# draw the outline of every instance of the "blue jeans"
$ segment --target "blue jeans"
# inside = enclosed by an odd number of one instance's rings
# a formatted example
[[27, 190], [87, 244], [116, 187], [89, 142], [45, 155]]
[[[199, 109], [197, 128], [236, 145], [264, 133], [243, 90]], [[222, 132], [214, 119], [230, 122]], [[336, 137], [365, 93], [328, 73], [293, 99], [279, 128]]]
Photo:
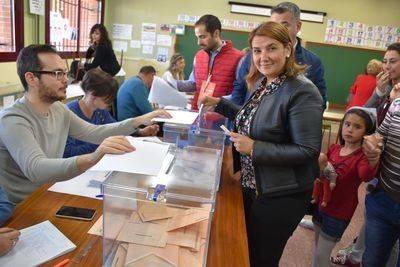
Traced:
[[[365, 205], [366, 209], [366, 219], [365, 242], [366, 248], [363, 257], [362, 263], [363, 267], [379, 267], [384, 266], [388, 260], [393, 247], [400, 236], [400, 203], [398, 203], [389, 198], [382, 189], [378, 189], [374, 192], [366, 195]], [[396, 267], [400, 267], [399, 260]]]
[[335, 218], [324, 213], [319, 211], [318, 207], [315, 211], [312, 219], [313, 223], [321, 228], [321, 234], [327, 239], [335, 242], [339, 242], [343, 234], [350, 222], [350, 221], [343, 220]]

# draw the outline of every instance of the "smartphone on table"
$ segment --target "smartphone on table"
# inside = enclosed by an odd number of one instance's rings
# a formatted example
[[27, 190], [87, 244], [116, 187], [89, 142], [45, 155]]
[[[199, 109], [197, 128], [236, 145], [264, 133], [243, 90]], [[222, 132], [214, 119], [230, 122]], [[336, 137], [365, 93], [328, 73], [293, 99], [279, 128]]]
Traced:
[[56, 212], [56, 216], [59, 217], [75, 219], [81, 220], [85, 220], [89, 221], [93, 219], [96, 213], [96, 209], [90, 209], [77, 207], [67, 206], [63, 206]]

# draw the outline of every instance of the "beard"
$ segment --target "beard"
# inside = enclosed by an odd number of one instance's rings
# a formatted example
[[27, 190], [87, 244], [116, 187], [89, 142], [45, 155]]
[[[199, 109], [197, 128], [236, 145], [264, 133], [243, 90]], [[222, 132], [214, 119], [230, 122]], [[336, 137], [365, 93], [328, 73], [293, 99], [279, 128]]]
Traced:
[[48, 86], [47, 86], [42, 83], [40, 87], [39, 94], [39, 99], [46, 103], [53, 103], [57, 101], [61, 101], [65, 99], [65, 94], [60, 95], [60, 91], [65, 89], [62, 87], [61, 87], [56, 90], [52, 89]]

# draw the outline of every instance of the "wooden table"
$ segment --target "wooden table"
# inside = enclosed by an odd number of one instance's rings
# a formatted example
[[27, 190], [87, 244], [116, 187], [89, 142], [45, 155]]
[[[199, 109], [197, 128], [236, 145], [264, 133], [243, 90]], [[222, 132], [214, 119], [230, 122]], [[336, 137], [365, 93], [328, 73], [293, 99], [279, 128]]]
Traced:
[[[66, 236], [78, 247], [75, 250], [46, 263], [42, 266], [51, 266], [67, 258], [78, 261], [78, 263], [71, 262], [66, 266], [88, 266], [93, 267], [102, 265], [102, 238], [87, 233], [90, 228], [102, 213], [102, 201], [94, 199], [70, 195], [47, 191], [49, 184], [45, 184], [17, 206], [13, 218], [6, 226], [21, 229], [39, 223], [45, 220], [49, 220]], [[229, 170], [232, 160], [231, 154], [229, 148], [225, 150], [223, 168], [220, 187], [217, 197], [217, 203], [212, 224], [211, 234], [208, 255], [207, 266], [211, 267], [238, 266], [245, 267], [249, 266], [246, 234], [240, 183], [230, 178]], [[96, 209], [97, 214], [93, 221], [88, 222], [55, 217], [56, 211], [63, 205]], [[87, 255], [83, 256], [90, 246], [90, 244], [93, 244]]]

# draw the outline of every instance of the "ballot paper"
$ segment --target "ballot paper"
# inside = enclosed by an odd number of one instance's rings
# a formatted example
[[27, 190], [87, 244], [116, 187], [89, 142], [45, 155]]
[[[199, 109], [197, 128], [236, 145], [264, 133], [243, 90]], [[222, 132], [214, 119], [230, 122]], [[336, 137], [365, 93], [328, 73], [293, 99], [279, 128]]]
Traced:
[[43, 222], [24, 229], [20, 230], [21, 234], [17, 243], [13, 249], [9, 253], [4, 256], [0, 257], [0, 266], [36, 266], [43, 263], [74, 250], [76, 246], [54, 226], [49, 220]]
[[84, 95], [84, 92], [80, 85], [80, 83], [75, 83], [77, 84], [70, 84], [67, 86], [66, 93], [66, 97], [67, 99], [82, 96]]
[[152, 121], [157, 122], [164, 122], [176, 124], [191, 125], [192, 125], [198, 116], [197, 112], [188, 111], [184, 110], [168, 110], [169, 111], [167, 112], [171, 114], [172, 118], [168, 118], [162, 117], [153, 118]]
[[131, 144], [135, 147], [135, 151], [119, 155], [106, 154], [97, 164], [90, 169], [92, 171], [118, 171], [148, 175], [158, 175], [169, 147], [169, 143], [145, 141], [147, 139], [127, 137]]
[[163, 106], [170, 105], [185, 108], [187, 104], [187, 100], [185, 94], [180, 92], [174, 88], [161, 78], [155, 76], [151, 87], [148, 99], [150, 103], [156, 103]]
[[87, 171], [82, 174], [71, 179], [66, 181], [58, 182], [51, 186], [48, 190], [49, 191], [81, 196], [92, 198], [96, 198], [96, 196], [101, 194], [101, 183], [107, 178], [110, 173], [109, 171]]
[[167, 245], [163, 248], [154, 247], [137, 245], [138, 244], [129, 244], [126, 256], [125, 266], [166, 266], [170, 267], [174, 266], [177, 267], [179, 261], [178, 257], [179, 253], [179, 247], [174, 245]]
[[202, 239], [201, 242], [200, 247], [198, 253], [197, 251], [193, 251], [189, 248], [185, 248], [181, 247], [179, 249], [179, 266], [181, 266], [202, 267], [203, 265], [205, 249], [206, 243], [206, 239]]
[[102, 236], [103, 234], [103, 215], [101, 215], [97, 221], [95, 223], [89, 230], [88, 233], [94, 235]]
[[132, 220], [127, 221], [122, 228], [117, 238], [118, 241], [133, 243], [144, 245], [162, 247], [166, 247], [167, 235], [166, 228], [168, 224], [168, 219], [164, 220], [160, 220], [152, 222], [130, 221]]
[[193, 209], [190, 209], [180, 212], [170, 220], [166, 231], [170, 231], [183, 227], [200, 222], [204, 220], [208, 220], [209, 218], [209, 212], [204, 210]]

